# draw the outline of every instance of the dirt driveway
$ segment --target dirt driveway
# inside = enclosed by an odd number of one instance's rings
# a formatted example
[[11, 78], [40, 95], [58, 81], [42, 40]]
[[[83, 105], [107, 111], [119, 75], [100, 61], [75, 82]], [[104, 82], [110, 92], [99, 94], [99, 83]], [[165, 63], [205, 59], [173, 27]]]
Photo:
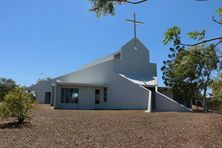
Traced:
[[222, 147], [222, 115], [213, 113], [145, 113], [142, 111], [84, 111], [62, 110], [53, 110], [44, 105], [40, 105], [33, 111], [31, 123], [28, 124], [23, 127], [16, 127], [10, 124], [5, 124], [10, 121], [0, 120], [0, 147], [81, 147], [148, 147], [190, 147], [188, 148], [197, 147]]

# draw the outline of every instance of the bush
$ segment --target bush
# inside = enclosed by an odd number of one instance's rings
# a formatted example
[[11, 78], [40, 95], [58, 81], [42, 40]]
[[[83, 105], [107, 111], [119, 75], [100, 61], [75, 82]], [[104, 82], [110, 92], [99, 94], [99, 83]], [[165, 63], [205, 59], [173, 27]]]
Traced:
[[22, 87], [17, 87], [11, 91], [5, 96], [4, 100], [0, 106], [0, 116], [4, 118], [13, 117], [14, 117], [17, 119], [18, 123], [23, 123], [25, 120], [30, 118], [29, 113], [30, 109], [34, 108], [35, 102], [32, 96], [32, 95], [25, 91], [26, 90]]
[[15, 82], [16, 81], [14, 81], [11, 79], [1, 78], [0, 76], [0, 102], [3, 101], [5, 96], [12, 90], [17, 86]]

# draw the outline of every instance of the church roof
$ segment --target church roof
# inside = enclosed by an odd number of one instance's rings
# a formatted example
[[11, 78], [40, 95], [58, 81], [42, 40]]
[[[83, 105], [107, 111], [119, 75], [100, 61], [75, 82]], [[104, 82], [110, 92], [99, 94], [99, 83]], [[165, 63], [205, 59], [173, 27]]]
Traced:
[[134, 83], [139, 85], [154, 86], [156, 84], [155, 79], [155, 78], [151, 76], [147, 76], [147, 74], [131, 73], [125, 73], [123, 74], [124, 73], [120, 74], [119, 75], [129, 80]]
[[115, 51], [115, 52], [104, 57], [98, 59], [90, 63], [85, 65], [80, 68], [81, 69], [87, 68], [95, 65], [109, 61], [114, 59], [114, 55], [115, 55], [121, 52], [121, 50], [117, 50], [119, 51]]
[[121, 49], [114, 52], [113, 53], [98, 59], [92, 62], [81, 67], [80, 68], [79, 70], [87, 68], [95, 65], [109, 61], [114, 59], [114, 55], [119, 54], [117, 53], [121, 53], [121, 51], [122, 47], [126, 46], [126, 45], [131, 43], [132, 41], [134, 43], [136, 39], [136, 41], [137, 43], [142, 44], [142, 42], [137, 38], [135, 37], [133, 38], [125, 44], [125, 45], [121, 47]]

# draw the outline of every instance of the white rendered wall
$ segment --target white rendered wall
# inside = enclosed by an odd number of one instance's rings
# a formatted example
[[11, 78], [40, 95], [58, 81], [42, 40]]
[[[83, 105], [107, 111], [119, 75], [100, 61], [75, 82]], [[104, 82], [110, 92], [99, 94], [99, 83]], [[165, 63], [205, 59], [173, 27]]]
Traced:
[[[112, 72], [113, 63], [114, 62], [111, 61], [104, 63], [85, 69], [84, 71], [80, 71], [74, 74], [72, 75], [74, 76], [68, 75], [70, 76], [62, 78], [58, 78], [63, 82], [71, 82], [80, 83], [80, 79], [82, 84], [83, 83], [89, 83], [87, 82], [94, 84], [106, 84], [108, 89], [107, 91], [108, 95], [108, 100], [107, 102], [103, 102], [103, 96], [101, 96], [101, 102], [100, 104], [95, 106], [96, 109], [147, 109], [148, 103], [147, 105], [149, 94], [149, 92], [144, 88], [130, 81], [116, 73]], [[82, 96], [84, 91], [85, 91], [85, 99], [83, 100], [87, 100], [86, 98], [87, 98], [94, 101], [92, 102], [94, 105], [95, 93], [95, 88], [89, 89], [87, 93], [86, 90], [82, 90], [80, 86], [80, 88], [79, 109], [84, 109], [84, 104], [81, 104]], [[59, 95], [57, 95], [57, 108], [66, 108], [68, 109], [73, 108], [77, 108], [77, 106], [75, 105], [65, 104], [61, 104]], [[103, 90], [101, 90], [101, 95], [103, 95]], [[60, 94], [60, 88], [58, 92]]]
[[[52, 85], [54, 82], [54, 80], [50, 81], [44, 82], [41, 82], [35, 85], [30, 87], [30, 88], [27, 89], [30, 91], [34, 91], [36, 96], [35, 96], [37, 100], [38, 103], [40, 104], [44, 104], [45, 102], [45, 93], [48, 92], [52, 92]], [[52, 97], [52, 94], [51, 95]]]
[[[141, 73], [147, 75], [148, 77], [152, 76], [156, 76], [156, 64], [149, 63], [149, 52], [139, 40], [137, 40], [137, 50], [134, 49], [134, 38], [121, 48], [122, 59], [109, 60], [103, 63], [91, 66], [81, 70], [58, 77], [50, 81], [42, 83], [32, 88], [36, 91], [39, 90], [41, 91], [37, 92], [37, 98], [40, 103], [44, 103], [44, 96], [45, 92], [52, 90], [52, 84], [55, 84], [57, 80], [65, 83], [95, 84], [102, 85], [107, 85], [108, 100], [107, 103], [103, 102], [99, 105], [96, 105], [96, 108], [105, 109], [147, 109], [148, 104], [149, 92], [144, 88], [126, 79], [118, 74], [123, 72], [132, 73]], [[70, 104], [60, 104], [60, 94], [61, 88], [56, 87], [56, 99], [55, 103], [57, 108], [65, 108], [70, 109], [79, 107], [79, 109], [90, 108], [91, 103], [92, 99], [94, 104], [94, 99], [95, 95], [92, 89], [81, 89], [80, 92], [83, 97], [82, 104], [81, 103], [81, 98], [79, 99], [80, 103], [79, 106], [73, 107], [76, 105]], [[89, 99], [87, 103], [87, 98]], [[85, 105], [83, 104], [85, 100]]]
[[135, 46], [134, 37], [134, 39], [133, 39], [121, 48], [122, 59], [120, 60], [115, 60], [114, 63], [114, 71], [117, 73], [138, 73], [145, 74], [151, 77], [157, 77], [156, 64], [150, 63], [149, 60], [149, 52], [147, 48], [138, 40], [137, 41], [137, 48], [135, 51]]
[[180, 104], [172, 99], [158, 92], [156, 92], [156, 110], [159, 111], [174, 111], [185, 112], [189, 112], [193, 110], [189, 109], [183, 105], [181, 104]]
[[[95, 103], [95, 89], [99, 89], [100, 91], [100, 102], [103, 103], [103, 88], [84, 87], [76, 86], [58, 86], [57, 95], [57, 101], [55, 107], [55, 108], [60, 109], [97, 109]], [[71, 104], [67, 103], [61, 103], [61, 88], [79, 88], [79, 102], [78, 104], [74, 103]]]

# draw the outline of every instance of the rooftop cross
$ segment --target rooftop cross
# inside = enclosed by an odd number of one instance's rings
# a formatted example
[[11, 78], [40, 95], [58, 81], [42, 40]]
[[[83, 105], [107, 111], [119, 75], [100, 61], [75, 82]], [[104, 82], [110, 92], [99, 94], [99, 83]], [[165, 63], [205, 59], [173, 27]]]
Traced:
[[137, 29], [136, 31], [136, 25], [139, 24], [144, 24], [144, 23], [136, 20], [136, 14], [134, 12], [134, 19], [133, 20], [127, 19], [125, 20], [134, 24], [134, 36], [136, 39], [137, 35], [137, 31], [136, 33]]

